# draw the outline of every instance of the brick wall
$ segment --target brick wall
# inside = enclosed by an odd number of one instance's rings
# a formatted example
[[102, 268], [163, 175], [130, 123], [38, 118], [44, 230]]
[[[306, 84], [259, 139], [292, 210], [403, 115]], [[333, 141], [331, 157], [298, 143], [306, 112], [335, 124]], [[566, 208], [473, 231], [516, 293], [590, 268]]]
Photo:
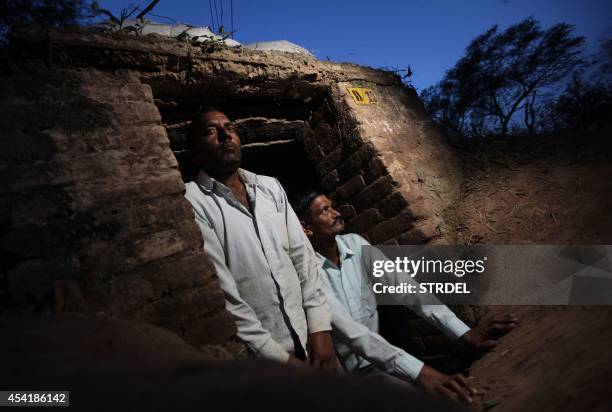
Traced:
[[[305, 153], [315, 168], [322, 186], [336, 200], [347, 221], [347, 230], [361, 234], [373, 243], [401, 243], [452, 242], [453, 229], [446, 226], [448, 208], [458, 194], [460, 174], [454, 156], [422, 108], [414, 90], [406, 89], [395, 74], [353, 65], [323, 62], [304, 56], [242, 50], [222, 50], [209, 53], [187, 43], [148, 37], [54, 30], [47, 33], [25, 34], [23, 52], [61, 68], [45, 93], [58, 101], [37, 102], [45, 96], [22, 99], [15, 116], [23, 123], [32, 122], [21, 115], [57, 107], [70, 115], [48, 125], [59, 126], [59, 132], [45, 130], [30, 150], [45, 152], [55, 163], [47, 170], [32, 168], [32, 158], [23, 163], [39, 183], [31, 188], [53, 187], [40, 197], [41, 214], [32, 214], [32, 207], [12, 208], [10, 215], [40, 222], [60, 207], [56, 229], [44, 228], [50, 241], [68, 245], [51, 255], [18, 256], [24, 245], [4, 249], [25, 262], [10, 269], [30, 272], [33, 285], [49, 279], [41, 291], [55, 288], [55, 305], [63, 311], [81, 305], [123, 317], [142, 319], [170, 328], [197, 342], [222, 341], [235, 330], [223, 308], [223, 298], [212, 275], [212, 268], [200, 250], [201, 240], [182, 197], [183, 186], [154, 102], [175, 114], [182, 106], [194, 111], [197, 105], [224, 102], [252, 107], [260, 106], [272, 112], [247, 115], [282, 119], [283, 112], [275, 109], [279, 102], [296, 102], [307, 111], [289, 119], [300, 119], [307, 125], [301, 138]], [[21, 276], [11, 275], [9, 296], [18, 296], [22, 305], [32, 305], [43, 300]], [[345, 89], [352, 86], [372, 88], [379, 101], [372, 105], [357, 105]], [[30, 95], [43, 81], [23, 75], [24, 90], [13, 90], [5, 101], [17, 101], [20, 94]], [[30, 196], [17, 172], [11, 196]], [[48, 181], [55, 181], [55, 173], [73, 176], [57, 189]], [[26, 240], [31, 233], [17, 227], [12, 219], [9, 229]], [[56, 260], [59, 267], [51, 277], [40, 273]], [[15, 128], [6, 136], [18, 136], [17, 142], [27, 139]], [[72, 126], [73, 138], [56, 137]], [[76, 103], [64, 102], [67, 89]], [[178, 112], [178, 123], [190, 117]], [[131, 75], [110, 74], [130, 71]], [[204, 268], [196, 274], [194, 267]]]
[[409, 244], [435, 242], [440, 243], [453, 242], [453, 230], [445, 225], [445, 214], [459, 195], [460, 169], [455, 157], [424, 111], [414, 91], [404, 87], [399, 83], [383, 86], [360, 80], [359, 86], [371, 88], [378, 97], [378, 102], [370, 105], [357, 105], [345, 89], [355, 85], [350, 82], [336, 82], [330, 87], [331, 99], [314, 114], [310, 123], [313, 133], [305, 141], [305, 149], [318, 170], [323, 188], [330, 192], [347, 221], [347, 230], [361, 234], [374, 244]]
[[214, 268], [202, 250], [202, 240], [189, 205], [183, 197], [184, 187], [149, 87], [130, 74], [72, 69], [48, 69], [41, 66], [34, 72], [18, 72], [1, 79], [0, 153], [3, 169], [0, 182], [0, 207], [3, 213], [0, 229], [0, 251], [2, 255], [2, 310], [4, 314], [47, 311], [96, 313], [148, 322], [170, 329], [196, 345], [223, 343], [235, 332], [235, 324], [224, 308], [224, 296], [214, 276]]

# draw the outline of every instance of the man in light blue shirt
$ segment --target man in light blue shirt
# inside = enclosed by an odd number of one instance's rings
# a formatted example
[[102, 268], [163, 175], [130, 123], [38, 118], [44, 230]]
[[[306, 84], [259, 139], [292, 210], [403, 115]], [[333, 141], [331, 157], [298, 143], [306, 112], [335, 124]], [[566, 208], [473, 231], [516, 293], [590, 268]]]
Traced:
[[234, 124], [222, 112], [210, 109], [200, 113], [192, 122], [188, 135], [188, 140], [193, 162], [200, 170], [196, 180], [186, 184], [186, 198], [192, 205], [196, 221], [203, 235], [204, 249], [210, 257], [216, 269], [220, 284], [225, 294], [227, 310], [233, 315], [238, 331], [237, 335], [254, 355], [282, 362], [301, 365], [306, 363], [323, 369], [336, 370], [337, 360], [330, 334], [331, 316], [320, 282], [317, 258], [296, 217], [279, 182], [274, 178], [256, 175], [240, 168], [241, 158], [241, 143]]
[[[373, 260], [386, 260], [385, 256], [376, 248], [368, 248], [372, 256], [363, 256], [362, 246], [369, 246], [368, 242], [357, 234], [344, 234], [344, 225], [340, 213], [333, 208], [330, 200], [322, 193], [314, 191], [302, 198], [295, 207], [303, 227], [319, 257], [322, 281], [332, 313], [333, 335], [340, 361], [347, 370], [365, 373], [387, 373], [403, 380], [412, 382], [426, 390], [453, 398], [457, 396], [469, 402], [471, 389], [463, 375], [458, 374], [449, 376], [435, 370], [401, 349], [392, 345], [379, 335], [378, 315], [375, 296], [371, 288], [368, 270]], [[515, 327], [518, 320], [512, 315], [497, 316], [479, 328], [470, 329], [445, 304], [411, 306], [417, 313], [452, 338], [459, 338], [476, 349], [485, 350], [494, 346], [493, 332], [508, 331]]]

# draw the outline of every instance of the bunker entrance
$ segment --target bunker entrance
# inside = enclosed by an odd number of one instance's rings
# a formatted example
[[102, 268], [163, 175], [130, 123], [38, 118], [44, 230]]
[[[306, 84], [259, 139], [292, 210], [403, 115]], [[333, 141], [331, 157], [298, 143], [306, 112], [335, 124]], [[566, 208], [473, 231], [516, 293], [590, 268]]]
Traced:
[[[416, 214], [407, 210], [408, 205], [404, 195], [396, 190], [396, 183], [377, 149], [372, 142], [363, 140], [356, 115], [344, 97], [344, 90], [335, 87], [303, 87], [296, 98], [279, 98], [277, 92], [286, 96], [290, 85], [269, 83], [256, 89], [246, 89], [250, 94], [238, 97], [235, 90], [223, 88], [224, 82], [212, 79], [199, 89], [194, 88], [190, 97], [172, 95], [160, 96], [155, 101], [159, 110], [184, 180], [191, 181], [198, 172], [190, 165], [185, 134], [193, 117], [205, 107], [213, 107], [224, 112], [236, 123], [242, 144], [243, 158], [242, 167], [255, 173], [275, 177], [281, 182], [290, 200], [307, 189], [320, 188], [327, 192], [345, 219], [347, 232], [360, 234], [374, 244], [426, 243], [428, 236], [413, 226]], [[428, 324], [406, 309], [399, 311], [381, 311], [381, 326], [386, 336], [395, 344], [437, 366], [450, 365], [448, 372], [454, 372], [463, 366], [454, 356], [455, 350], [439, 332], [427, 328]], [[416, 331], [406, 336], [405, 330]]]
[[318, 105], [313, 103], [309, 104], [292, 100], [286, 101], [273, 99], [242, 101], [180, 103], [156, 101], [166, 128], [172, 149], [177, 159], [184, 181], [189, 181], [196, 177], [198, 171], [191, 165], [187, 145], [186, 134], [192, 118], [205, 107], [213, 107], [224, 112], [236, 123], [242, 144], [243, 168], [255, 173], [275, 177], [281, 182], [290, 199], [306, 190], [320, 187], [320, 178], [312, 159], [307, 156], [304, 146], [304, 139], [317, 139], [309, 124], [309, 119]]
[[315, 188], [319, 187], [318, 177], [312, 164], [306, 157], [302, 143], [298, 141], [289, 141], [280, 143], [262, 146], [248, 146], [243, 149], [243, 167], [256, 173], [275, 177], [280, 181], [288, 195], [289, 200], [309, 189]]

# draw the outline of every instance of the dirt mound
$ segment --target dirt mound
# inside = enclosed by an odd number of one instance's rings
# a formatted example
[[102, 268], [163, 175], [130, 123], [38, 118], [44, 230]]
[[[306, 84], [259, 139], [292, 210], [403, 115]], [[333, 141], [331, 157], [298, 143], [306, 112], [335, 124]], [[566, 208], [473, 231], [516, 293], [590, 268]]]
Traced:
[[[612, 307], [562, 307], [510, 308], [522, 318], [520, 326], [500, 341], [496, 349], [470, 367], [474, 385], [484, 392], [477, 397], [477, 405], [483, 410], [494, 407], [496, 412], [513, 411], [609, 411], [612, 404], [612, 394], [609, 386], [612, 379], [612, 354], [609, 349], [612, 343], [612, 330], [610, 326]], [[495, 308], [504, 311], [509, 308]]]
[[[460, 200], [454, 207], [448, 220], [455, 230], [457, 244], [612, 244], [612, 143], [608, 137], [544, 136], [481, 141], [464, 144], [457, 151], [462, 160], [465, 178]], [[476, 403], [478, 410], [513, 411], [609, 411], [612, 400], [609, 384], [612, 379], [612, 355], [609, 350], [612, 345], [612, 307], [498, 307], [491, 310], [513, 311], [521, 317], [521, 325], [501, 341], [496, 349], [471, 366], [474, 385], [483, 390]]]
[[612, 142], [607, 138], [582, 139], [575, 137], [551, 137], [518, 138], [502, 141], [487, 141], [469, 144], [458, 150], [464, 165], [465, 180], [460, 201], [455, 205], [453, 217], [458, 243], [513, 244], [604, 244], [612, 242], [612, 221], [609, 214], [612, 209]]

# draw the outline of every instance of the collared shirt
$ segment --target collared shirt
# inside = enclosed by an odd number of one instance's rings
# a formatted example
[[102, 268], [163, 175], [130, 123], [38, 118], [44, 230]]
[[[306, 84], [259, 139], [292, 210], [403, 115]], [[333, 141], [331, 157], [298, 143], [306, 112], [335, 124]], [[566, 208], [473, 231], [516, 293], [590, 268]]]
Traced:
[[297, 349], [296, 344], [301, 345], [301, 351], [306, 347], [307, 334], [331, 329], [331, 316], [320, 282], [317, 258], [296, 217], [279, 182], [274, 178], [256, 175], [239, 168], [239, 176], [245, 186], [252, 212], [238, 201], [228, 187], [200, 171], [195, 182], [186, 183], [186, 197], [190, 202], [204, 239], [204, 249], [214, 263], [221, 286], [225, 293], [227, 310], [234, 316], [238, 330], [238, 336], [256, 355], [285, 362]]
[[[340, 257], [340, 269], [318, 252], [322, 282], [332, 313], [333, 335], [339, 357], [345, 368], [350, 371], [360, 370], [373, 364], [383, 371], [407, 380], [415, 380], [423, 367], [423, 362], [388, 342], [379, 333], [379, 321], [375, 297], [372, 288], [371, 277], [368, 273], [374, 260], [387, 260], [383, 253], [374, 248], [368, 248], [369, 256], [364, 255], [362, 247], [371, 245], [358, 234], [336, 235], [336, 241]], [[471, 329], [444, 305], [420, 305], [412, 307], [419, 315], [442, 330], [449, 337], [458, 338]]]

